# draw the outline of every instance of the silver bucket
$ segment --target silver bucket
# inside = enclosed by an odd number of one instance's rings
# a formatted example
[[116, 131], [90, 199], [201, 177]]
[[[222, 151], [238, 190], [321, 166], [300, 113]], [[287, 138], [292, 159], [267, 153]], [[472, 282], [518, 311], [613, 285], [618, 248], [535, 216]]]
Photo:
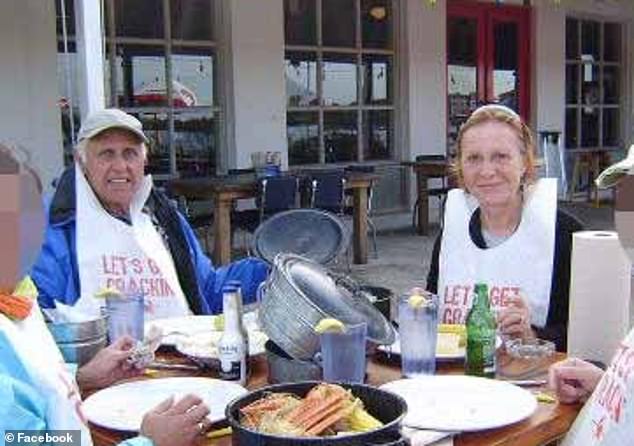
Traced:
[[107, 319], [103, 317], [83, 322], [57, 323], [56, 324], [49, 322], [47, 326], [59, 348], [66, 362], [75, 363], [81, 366], [94, 357], [97, 352], [106, 346], [107, 342]]
[[313, 329], [322, 318], [336, 318], [347, 324], [365, 321], [368, 325], [368, 339], [373, 343], [390, 345], [394, 340], [394, 331], [390, 323], [365, 299], [352, 294], [344, 287], [339, 285], [322, 265], [297, 255], [280, 253], [274, 259], [272, 271], [261, 290], [259, 317], [261, 326], [270, 339], [293, 358], [303, 360], [312, 360], [319, 349], [319, 335]]

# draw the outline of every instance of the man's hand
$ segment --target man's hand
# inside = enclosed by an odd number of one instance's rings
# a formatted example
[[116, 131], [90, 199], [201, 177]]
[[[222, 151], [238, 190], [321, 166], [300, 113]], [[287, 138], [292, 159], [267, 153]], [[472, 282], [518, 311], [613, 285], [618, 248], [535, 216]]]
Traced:
[[560, 402], [568, 404], [587, 400], [596, 387], [604, 372], [598, 367], [585, 361], [575, 358], [569, 358], [552, 365], [549, 370], [549, 386], [556, 394]]
[[510, 305], [502, 309], [498, 312], [497, 321], [498, 327], [500, 332], [504, 337], [529, 339], [536, 337], [531, 327], [530, 310], [523, 297], [514, 297], [509, 300]]
[[101, 350], [87, 363], [78, 369], [76, 377], [79, 386], [82, 390], [106, 387], [120, 380], [133, 377], [142, 374], [142, 370], [134, 368], [127, 360], [135, 343], [133, 339], [127, 335], [119, 339], [109, 346]]
[[162, 402], [144, 416], [140, 430], [140, 434], [151, 439], [155, 446], [183, 446], [192, 444], [207, 432], [209, 425], [207, 418], [209, 410], [199, 397], [192, 395], [188, 395], [176, 403], [172, 397]]

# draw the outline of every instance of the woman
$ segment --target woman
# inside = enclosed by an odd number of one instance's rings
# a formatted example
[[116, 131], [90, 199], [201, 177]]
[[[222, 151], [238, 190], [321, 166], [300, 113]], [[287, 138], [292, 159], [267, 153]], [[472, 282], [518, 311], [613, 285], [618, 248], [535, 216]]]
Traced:
[[460, 188], [449, 192], [445, 208], [443, 231], [436, 241], [427, 281], [427, 290], [439, 294], [441, 305], [441, 320], [446, 323], [464, 323], [471, 304], [472, 286], [477, 282], [489, 283], [491, 305], [498, 316], [498, 327], [506, 337], [540, 337], [553, 340], [560, 351], [566, 349], [566, 334], [572, 233], [583, 228], [578, 221], [557, 208], [556, 182], [549, 179], [537, 181], [534, 141], [530, 130], [513, 110], [499, 105], [487, 105], [476, 110], [461, 128], [457, 141], [457, 156], [453, 169]]

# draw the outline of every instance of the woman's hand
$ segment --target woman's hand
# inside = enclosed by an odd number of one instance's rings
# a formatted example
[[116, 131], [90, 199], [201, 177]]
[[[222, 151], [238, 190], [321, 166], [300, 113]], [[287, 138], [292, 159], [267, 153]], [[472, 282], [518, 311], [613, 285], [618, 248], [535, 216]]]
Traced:
[[198, 396], [188, 395], [175, 404], [173, 396], [163, 402], [144, 415], [140, 431], [140, 434], [151, 439], [155, 446], [183, 446], [192, 444], [208, 431], [210, 425], [206, 417], [210, 411]]
[[549, 386], [556, 394], [560, 402], [568, 404], [587, 400], [590, 395], [596, 387], [604, 372], [598, 367], [585, 361], [575, 358], [569, 358], [552, 365], [549, 370]]
[[123, 336], [109, 346], [101, 350], [87, 363], [78, 369], [76, 377], [79, 386], [82, 390], [106, 387], [120, 380], [137, 376], [142, 374], [142, 370], [133, 367], [127, 360], [135, 343], [135, 342], [130, 336]]
[[509, 298], [509, 305], [498, 311], [497, 322], [499, 330], [503, 337], [512, 338], [521, 338], [525, 339], [534, 338], [535, 335], [531, 327], [531, 321], [530, 310], [525, 300], [521, 296]]

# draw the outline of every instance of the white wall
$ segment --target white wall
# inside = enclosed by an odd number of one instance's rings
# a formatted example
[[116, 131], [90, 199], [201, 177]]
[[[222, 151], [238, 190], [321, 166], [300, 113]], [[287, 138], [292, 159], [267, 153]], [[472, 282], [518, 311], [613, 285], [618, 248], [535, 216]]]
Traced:
[[446, 145], [446, 14], [445, 1], [441, 0], [434, 6], [430, 6], [428, 2], [419, 0], [407, 0], [402, 11], [404, 15], [401, 22], [405, 24], [405, 36], [401, 35], [403, 49], [399, 54], [401, 65], [405, 72], [401, 74], [401, 81], [405, 83], [400, 99], [406, 109], [401, 118], [405, 121], [400, 130], [409, 136], [403, 141], [406, 146], [403, 155], [403, 160], [412, 160], [419, 154], [445, 153]]
[[228, 98], [232, 102], [228, 108], [234, 114], [227, 119], [233, 119], [230, 139], [236, 142], [234, 148], [229, 142], [229, 166], [251, 167], [250, 153], [261, 151], [281, 151], [283, 155], [283, 164], [287, 167], [286, 108], [284, 77], [284, 17], [282, 0], [233, 0], [231, 4], [230, 17], [230, 49], [232, 53], [228, 72], [233, 91], [233, 98]]
[[61, 142], [61, 130], [59, 112], [56, 104], [57, 98], [55, 20], [54, 2], [38, 0], [3, 0], [0, 4], [0, 96], [2, 107], [0, 118], [0, 141], [24, 147], [32, 156], [34, 166], [40, 174], [45, 185], [58, 175], [63, 164]]

